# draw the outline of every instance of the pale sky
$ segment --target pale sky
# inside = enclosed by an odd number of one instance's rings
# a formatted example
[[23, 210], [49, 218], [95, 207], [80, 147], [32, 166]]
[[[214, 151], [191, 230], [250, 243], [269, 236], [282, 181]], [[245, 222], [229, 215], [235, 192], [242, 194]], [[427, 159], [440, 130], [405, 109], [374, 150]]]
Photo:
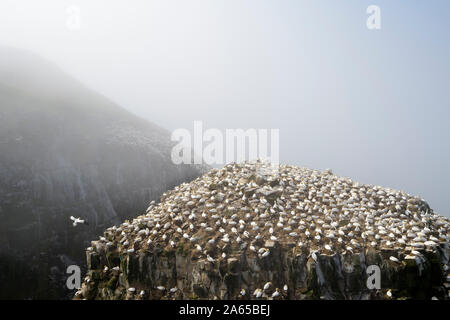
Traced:
[[[448, 141], [450, 137], [450, 62], [450, 2], [443, 0], [426, 1], [300, 0], [59, 0], [1, 0], [0, 5], [0, 44], [31, 50], [53, 62], [86, 84], [134, 113], [170, 130], [185, 128], [192, 130], [194, 120], [202, 120], [206, 128], [280, 129], [280, 161], [284, 163], [320, 169], [331, 168], [335, 174], [350, 177], [365, 183], [387, 186], [421, 196], [440, 214], [450, 216], [450, 149]], [[368, 30], [366, 26], [366, 8], [373, 3], [381, 8], [381, 30]], [[80, 8], [80, 29], [74, 30], [66, 26], [69, 6]]]

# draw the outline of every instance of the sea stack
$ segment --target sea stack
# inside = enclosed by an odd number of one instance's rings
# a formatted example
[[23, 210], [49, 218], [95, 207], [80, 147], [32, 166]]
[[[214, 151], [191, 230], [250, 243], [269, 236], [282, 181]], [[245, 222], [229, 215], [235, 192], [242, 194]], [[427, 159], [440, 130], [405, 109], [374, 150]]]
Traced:
[[[233, 163], [211, 171], [189, 183], [184, 183], [163, 194], [159, 203], [152, 203], [145, 213], [132, 220], [107, 229], [102, 239], [93, 241], [87, 252], [88, 272], [82, 287], [76, 294], [76, 299], [143, 299], [138, 295], [126, 291], [131, 287], [146, 291], [146, 299], [415, 299], [448, 298], [448, 285], [445, 281], [448, 272], [450, 220], [434, 212], [424, 200], [401, 191], [360, 183], [333, 174], [330, 170], [320, 171], [286, 165], [273, 166], [263, 162], [246, 162], [239, 164]], [[368, 266], [374, 266], [380, 270], [380, 288], [368, 286]], [[160, 290], [161, 287], [177, 290]]]

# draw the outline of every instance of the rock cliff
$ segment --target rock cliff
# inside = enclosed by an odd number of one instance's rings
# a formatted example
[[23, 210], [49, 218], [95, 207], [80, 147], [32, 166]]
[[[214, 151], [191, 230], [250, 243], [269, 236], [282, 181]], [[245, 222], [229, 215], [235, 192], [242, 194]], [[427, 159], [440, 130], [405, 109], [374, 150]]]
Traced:
[[[368, 185], [362, 185], [347, 178], [338, 177], [329, 172], [280, 165], [273, 173], [270, 166], [259, 163], [229, 164], [220, 170], [215, 169], [188, 184], [183, 184], [162, 195], [160, 204], [153, 203], [144, 215], [110, 228], [86, 250], [88, 270], [81, 289], [75, 294], [75, 299], [430, 299], [448, 299], [449, 235], [449, 219], [433, 212], [425, 201], [400, 191]], [[379, 269], [379, 286], [374, 284], [369, 265]]]

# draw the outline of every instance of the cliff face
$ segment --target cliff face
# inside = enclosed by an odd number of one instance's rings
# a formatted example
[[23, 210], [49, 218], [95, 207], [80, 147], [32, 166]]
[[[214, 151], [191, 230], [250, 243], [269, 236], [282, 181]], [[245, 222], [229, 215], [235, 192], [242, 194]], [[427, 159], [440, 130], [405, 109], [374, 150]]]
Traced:
[[[76, 299], [273, 299], [430, 299], [434, 297], [441, 299], [448, 299], [448, 283], [445, 284], [443, 266], [448, 265], [449, 249], [446, 244], [432, 252], [424, 252], [420, 259], [412, 259], [400, 264], [389, 260], [391, 255], [402, 255], [392, 250], [378, 250], [368, 249], [357, 254], [318, 255], [316, 261], [305, 252], [294, 252], [295, 244], [280, 246], [272, 243], [265, 246], [272, 249], [269, 256], [262, 258], [248, 250], [232, 258], [219, 259], [216, 263], [193, 259], [190, 252], [183, 252], [182, 249], [166, 252], [157, 249], [151, 253], [115, 255], [102, 252], [87, 252], [88, 273]], [[380, 267], [381, 290], [370, 289], [366, 286], [369, 275], [365, 272], [369, 265], [376, 265]], [[254, 293], [269, 281], [272, 285], [257, 298]], [[274, 291], [279, 291], [279, 295], [272, 297]], [[392, 292], [392, 297], [388, 296], [387, 291]], [[245, 293], [240, 292], [244, 287]]]
[[[199, 175], [203, 169], [191, 166], [175, 165], [170, 161], [171, 142], [168, 132], [127, 112], [107, 99], [89, 90], [51, 64], [29, 53], [7, 48], [0, 48], [0, 220], [0, 298], [65, 298], [70, 293], [65, 289], [66, 269], [68, 265], [75, 264], [85, 267], [83, 249], [89, 244], [89, 240], [98, 235], [106, 228], [145, 210], [151, 200], [158, 198], [165, 190]], [[88, 220], [88, 225], [72, 226], [71, 215]]]
[[[88, 270], [81, 289], [75, 295], [76, 299], [329, 299], [448, 299], [446, 278], [449, 268], [449, 219], [433, 212], [423, 200], [400, 191], [357, 183], [334, 175], [329, 171], [324, 172], [289, 166], [280, 166], [275, 174], [262, 175], [264, 164], [229, 164], [220, 170], [215, 169], [187, 184], [183, 184], [163, 194], [160, 204], [152, 203], [145, 214], [110, 228], [86, 250]], [[379, 291], [367, 285], [368, 278], [373, 272], [368, 266], [379, 267]]]

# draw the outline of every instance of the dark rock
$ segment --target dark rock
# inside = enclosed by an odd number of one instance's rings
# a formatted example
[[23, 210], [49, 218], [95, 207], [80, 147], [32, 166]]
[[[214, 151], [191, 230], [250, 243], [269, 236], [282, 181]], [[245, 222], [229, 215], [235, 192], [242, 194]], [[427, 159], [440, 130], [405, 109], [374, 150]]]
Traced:
[[[252, 292], [267, 282], [273, 282], [273, 288], [282, 288], [288, 284], [288, 293], [282, 298], [295, 299], [317, 299], [321, 297], [328, 299], [380, 299], [379, 291], [368, 289], [366, 285], [367, 279], [366, 269], [369, 264], [377, 264], [381, 270], [381, 293], [391, 289], [396, 299], [431, 299], [434, 295], [440, 299], [446, 299], [446, 292], [440, 263], [441, 255], [439, 251], [427, 253], [420, 273], [415, 260], [407, 260], [399, 265], [392, 265], [383, 253], [372, 250], [355, 254], [318, 255], [317, 263], [303, 254], [292, 257], [289, 250], [282, 246], [268, 259], [260, 259], [249, 253], [228, 259], [222, 263], [213, 264], [201, 259], [194, 263], [179, 255], [174, 259], [161, 258], [148, 253], [144, 259], [153, 263], [142, 264], [140, 268], [130, 267], [130, 261], [138, 261], [134, 255], [124, 257], [123, 261], [129, 262], [122, 265], [122, 271], [129, 277], [133, 272], [133, 278], [137, 280], [132, 284], [126, 281], [118, 281], [105, 275], [99, 280], [83, 284], [88, 295], [83, 297], [102, 298], [101, 288], [114, 286], [118, 289], [125, 289], [136, 284], [148, 291], [157, 286], [178, 287], [177, 299], [240, 299], [239, 291], [243, 288], [248, 292]], [[158, 295], [151, 298], [176, 298], [163, 295]], [[121, 295], [115, 295], [113, 299], [120, 299]], [[441, 250], [449, 250], [444, 246]], [[255, 298], [251, 294], [248, 298]], [[97, 272], [96, 276], [102, 274]]]

